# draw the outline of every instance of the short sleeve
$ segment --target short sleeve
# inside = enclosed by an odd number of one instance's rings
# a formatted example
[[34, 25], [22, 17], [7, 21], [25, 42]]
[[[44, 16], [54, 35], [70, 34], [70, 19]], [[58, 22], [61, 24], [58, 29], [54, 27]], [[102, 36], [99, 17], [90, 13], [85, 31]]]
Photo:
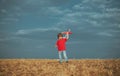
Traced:
[[67, 41], [67, 38], [64, 38], [65, 42]]

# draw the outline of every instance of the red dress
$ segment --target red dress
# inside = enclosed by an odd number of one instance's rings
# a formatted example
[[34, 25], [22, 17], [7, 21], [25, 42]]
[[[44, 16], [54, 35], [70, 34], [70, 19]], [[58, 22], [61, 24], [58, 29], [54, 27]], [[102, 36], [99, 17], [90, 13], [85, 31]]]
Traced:
[[66, 43], [67, 39], [65, 38], [61, 38], [63, 39], [58, 39], [56, 43], [58, 50], [58, 51], [62, 51], [66, 50]]

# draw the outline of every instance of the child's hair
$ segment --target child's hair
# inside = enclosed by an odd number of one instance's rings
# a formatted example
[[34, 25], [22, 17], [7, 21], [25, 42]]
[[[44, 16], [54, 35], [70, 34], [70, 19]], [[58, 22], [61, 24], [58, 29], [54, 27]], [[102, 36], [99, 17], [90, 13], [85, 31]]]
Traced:
[[58, 33], [57, 37], [59, 40], [59, 37], [63, 37], [63, 34], [62, 33]]

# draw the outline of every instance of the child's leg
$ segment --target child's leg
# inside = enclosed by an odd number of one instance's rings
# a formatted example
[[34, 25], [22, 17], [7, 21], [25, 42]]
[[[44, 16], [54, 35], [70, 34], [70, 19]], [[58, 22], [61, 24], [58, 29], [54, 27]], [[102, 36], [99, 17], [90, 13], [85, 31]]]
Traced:
[[59, 56], [59, 61], [62, 62], [62, 58], [61, 53], [63, 52], [60, 51], [58, 52]]
[[67, 56], [66, 51], [63, 51], [63, 56], [64, 54], [65, 61], [68, 61], [68, 57]]

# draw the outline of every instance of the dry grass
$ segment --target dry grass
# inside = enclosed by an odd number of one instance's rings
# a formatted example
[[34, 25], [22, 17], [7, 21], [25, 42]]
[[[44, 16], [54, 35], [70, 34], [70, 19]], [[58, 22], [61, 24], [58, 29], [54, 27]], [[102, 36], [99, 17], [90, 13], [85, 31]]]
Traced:
[[62, 62], [64, 63], [60, 64], [58, 61], [58, 60], [39, 59], [0, 59], [0, 76], [120, 76], [120, 59], [103, 60], [99, 59], [93, 60], [86, 59], [76, 60], [70, 60], [69, 63]]

